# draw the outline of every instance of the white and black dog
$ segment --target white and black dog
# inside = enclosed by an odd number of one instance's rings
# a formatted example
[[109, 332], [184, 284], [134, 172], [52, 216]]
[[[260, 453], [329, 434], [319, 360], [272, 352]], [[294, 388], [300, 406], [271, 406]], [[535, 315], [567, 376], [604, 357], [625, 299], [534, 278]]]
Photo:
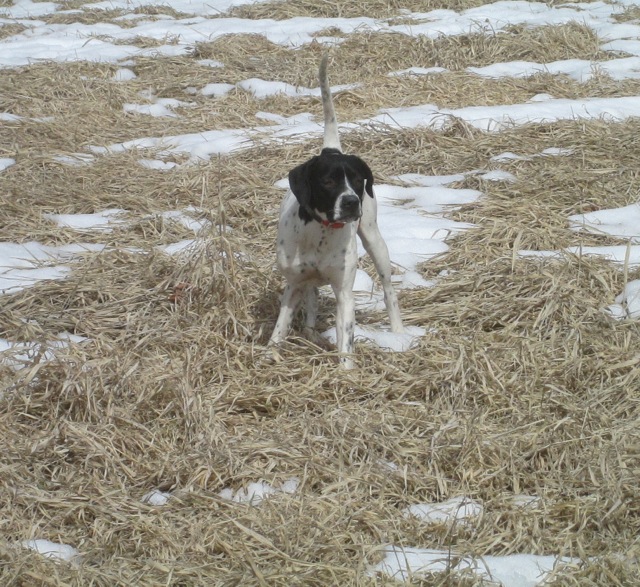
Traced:
[[376, 220], [377, 206], [373, 190], [373, 174], [368, 165], [358, 156], [342, 154], [333, 102], [326, 72], [328, 58], [325, 54], [320, 64], [319, 77], [324, 113], [324, 144], [321, 153], [293, 169], [289, 174], [290, 189], [281, 204], [277, 242], [277, 264], [287, 282], [282, 298], [279, 316], [269, 343], [279, 345], [286, 337], [297, 308], [303, 299], [306, 308], [305, 333], [309, 335], [314, 333], [317, 311], [318, 286], [330, 284], [337, 300], [336, 324], [337, 342], [341, 365], [346, 368], [352, 368], [355, 310], [353, 288], [358, 260], [356, 238], [356, 232], [374, 263], [382, 283], [385, 303], [393, 332], [403, 332], [403, 327], [398, 303], [391, 281], [391, 266], [387, 247], [380, 234]]

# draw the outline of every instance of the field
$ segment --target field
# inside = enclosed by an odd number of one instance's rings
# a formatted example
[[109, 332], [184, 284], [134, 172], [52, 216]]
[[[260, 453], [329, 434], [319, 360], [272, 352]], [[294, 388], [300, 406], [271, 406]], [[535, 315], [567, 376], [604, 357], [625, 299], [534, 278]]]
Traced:
[[[591, 587], [640, 585], [640, 205], [640, 3], [487, 3], [476, 0], [329, 0], [173, 2], [0, 2], [0, 584], [4, 586], [338, 586], [413, 585], [529, 587], [544, 584]], [[319, 60], [326, 50], [343, 148], [369, 162], [381, 195], [381, 227], [393, 255], [403, 320], [421, 334], [401, 353], [361, 339], [351, 372], [339, 369], [335, 349], [303, 339], [297, 331], [273, 359], [265, 352], [284, 284], [275, 267], [275, 234], [283, 180], [291, 168], [319, 151], [322, 107], [315, 91]], [[387, 320], [373, 285], [357, 320], [378, 341]], [[333, 326], [334, 299], [325, 294], [320, 307], [321, 331]], [[417, 514], [440, 503], [462, 506], [438, 520]], [[68, 547], [55, 556], [43, 554], [41, 539]], [[371, 262], [363, 256], [361, 269], [373, 276]]]

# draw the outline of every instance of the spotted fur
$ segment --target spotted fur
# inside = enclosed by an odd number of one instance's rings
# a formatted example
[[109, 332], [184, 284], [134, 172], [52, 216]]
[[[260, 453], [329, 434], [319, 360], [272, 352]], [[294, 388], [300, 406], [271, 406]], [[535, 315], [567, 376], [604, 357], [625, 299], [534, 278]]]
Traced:
[[355, 310], [353, 291], [358, 259], [356, 241], [356, 233], [361, 238], [363, 245], [373, 260], [383, 286], [385, 303], [393, 332], [403, 332], [403, 327], [398, 303], [391, 281], [391, 266], [387, 247], [380, 234], [376, 220], [377, 206], [373, 189], [374, 179], [369, 167], [360, 157], [342, 154], [335, 114], [326, 72], [327, 55], [322, 58], [319, 75], [324, 114], [324, 146], [320, 154], [293, 169], [289, 175], [290, 189], [282, 202], [278, 229], [277, 264], [287, 282], [282, 298], [280, 312], [269, 344], [279, 344], [286, 338], [297, 308], [303, 301], [306, 309], [305, 333], [312, 334], [315, 330], [317, 311], [317, 286], [330, 284], [337, 300], [336, 319], [336, 336], [341, 365], [346, 368], [352, 368]]

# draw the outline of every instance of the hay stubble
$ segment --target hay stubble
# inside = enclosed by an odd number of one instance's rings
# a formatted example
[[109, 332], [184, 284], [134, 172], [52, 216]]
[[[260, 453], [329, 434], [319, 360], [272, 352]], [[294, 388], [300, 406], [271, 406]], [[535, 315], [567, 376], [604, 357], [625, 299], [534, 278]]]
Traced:
[[[108, 235], [83, 235], [116, 249], [82, 258], [65, 281], [47, 282], [1, 299], [0, 337], [43, 341], [64, 329], [90, 338], [51, 363], [35, 363], [19, 373], [0, 366], [4, 394], [0, 413], [2, 534], [0, 575], [4, 585], [373, 585], [365, 566], [380, 559], [380, 546], [387, 543], [447, 549], [474, 554], [555, 553], [593, 561], [561, 579], [563, 585], [631, 585], [637, 575], [639, 330], [637, 324], [610, 322], [600, 311], [624, 286], [624, 273], [601, 260], [576, 257], [545, 263], [518, 259], [517, 248], [554, 249], [576, 243], [601, 244], [610, 240], [571, 232], [565, 221], [569, 214], [632, 203], [639, 193], [638, 123], [568, 122], [485, 134], [454, 121], [446, 131], [358, 132], [344, 136], [344, 147], [370, 161], [379, 182], [401, 173], [449, 174], [496, 167], [490, 158], [508, 150], [531, 156], [553, 146], [574, 149], [571, 155], [512, 162], [504, 166], [518, 178], [515, 184], [484, 182], [471, 175], [459, 186], [482, 189], [485, 198], [453, 213], [478, 227], [450, 241], [451, 251], [422, 267], [427, 278], [449, 269], [434, 288], [401, 293], [405, 322], [433, 328], [414, 351], [392, 356], [358, 344], [358, 370], [338, 372], [333, 353], [296, 339], [274, 364], [262, 363], [262, 350], [276, 317], [280, 279], [273, 269], [273, 244], [280, 191], [272, 186], [319, 144], [268, 145], [164, 174], [141, 168], [136, 153], [107, 156], [85, 167], [64, 167], [52, 156], [137, 137], [254, 124], [257, 110], [320, 111], [316, 100], [274, 99], [267, 105], [237, 93], [216, 101], [195, 97], [198, 107], [168, 121], [126, 116], [121, 108], [152, 80], [156, 94], [178, 98], [184, 88], [214, 81], [236, 82], [267, 69], [274, 79], [312, 86], [318, 51], [307, 48], [297, 52], [257, 44], [255, 70], [242, 42], [201, 46], [191, 58], [137, 60], [135, 81], [112, 83], [113, 67], [102, 65], [34, 65], [4, 79], [3, 109], [30, 117], [54, 116], [54, 121], [7, 123], [1, 149], [18, 162], [2, 173], [2, 239], [15, 241], [72, 242], [80, 237], [42, 220], [42, 212], [76, 213], [123, 207], [132, 222]], [[349, 121], [393, 105], [432, 102], [445, 106], [518, 101], [566, 83], [554, 77], [475, 83], [461, 69], [500, 58], [523, 58], [508, 39], [484, 42], [485, 58], [471, 62], [458, 40], [428, 45], [432, 56], [456, 71], [439, 80], [390, 80], [386, 72], [417, 64], [392, 34], [364, 41], [355, 34], [348, 51], [336, 48], [334, 83], [363, 82], [363, 86], [336, 99], [340, 120]], [[483, 501], [485, 513], [474, 529], [427, 527], [398, 515], [405, 505], [461, 495]], [[189, 205], [202, 207], [205, 218], [234, 230], [212, 230], [205, 247], [186, 260], [165, 256], [154, 247], [190, 236], [182, 228], [147, 215]], [[302, 480], [295, 496], [277, 496], [255, 508], [224, 502], [216, 493], [260, 479], [276, 484], [294, 475]], [[76, 545], [83, 554], [82, 566], [54, 564], [11, 544], [39, 536]], [[564, 32], [535, 43], [538, 61], [567, 58], [556, 50]], [[174, 492], [168, 505], [158, 509], [139, 502], [153, 486]], [[590, 87], [607, 95], [635, 91], [634, 87], [599, 76]], [[601, 59], [584, 29], [573, 29], [576, 51]], [[539, 504], [522, 512], [509, 498], [520, 492], [539, 496]], [[473, 579], [433, 576], [415, 584], [472, 585]], [[203, 56], [222, 60], [227, 68], [216, 71], [192, 63]], [[331, 324], [332, 305], [322, 306], [321, 322]], [[394, 461], [400, 468], [390, 473], [383, 462]]]

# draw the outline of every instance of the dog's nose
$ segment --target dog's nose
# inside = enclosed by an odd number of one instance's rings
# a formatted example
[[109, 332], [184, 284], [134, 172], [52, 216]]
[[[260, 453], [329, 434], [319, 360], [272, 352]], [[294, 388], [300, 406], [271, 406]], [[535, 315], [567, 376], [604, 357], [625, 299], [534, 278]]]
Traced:
[[342, 197], [341, 205], [342, 209], [347, 212], [353, 212], [357, 211], [360, 205], [360, 201], [358, 197], [354, 195], [347, 195]]

